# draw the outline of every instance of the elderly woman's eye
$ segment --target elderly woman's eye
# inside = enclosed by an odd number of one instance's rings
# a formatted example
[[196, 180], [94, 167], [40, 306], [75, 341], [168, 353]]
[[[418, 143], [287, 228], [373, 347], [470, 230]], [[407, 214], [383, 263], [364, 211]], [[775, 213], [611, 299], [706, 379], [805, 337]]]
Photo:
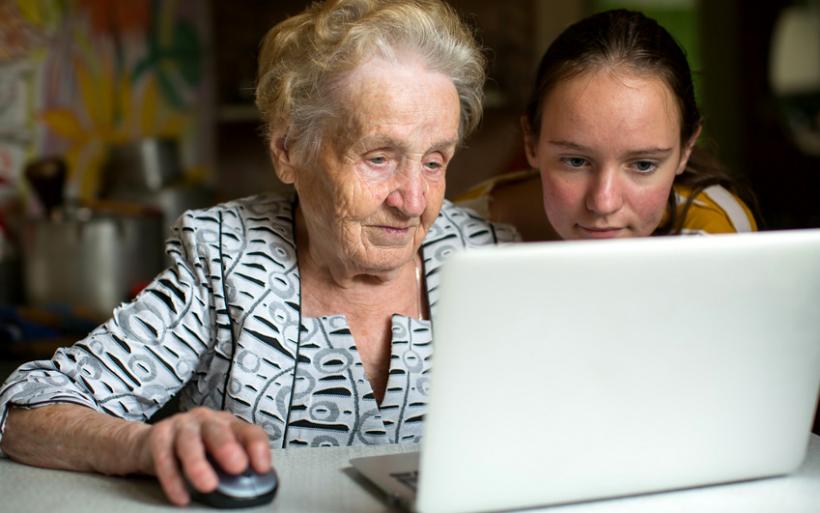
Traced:
[[425, 167], [429, 170], [433, 171], [437, 171], [443, 169], [444, 166], [442, 162], [436, 161], [430, 161], [425, 163]]
[[386, 163], [388, 159], [384, 156], [372, 156], [367, 158], [367, 161], [372, 164], [377, 165], [382, 165]]

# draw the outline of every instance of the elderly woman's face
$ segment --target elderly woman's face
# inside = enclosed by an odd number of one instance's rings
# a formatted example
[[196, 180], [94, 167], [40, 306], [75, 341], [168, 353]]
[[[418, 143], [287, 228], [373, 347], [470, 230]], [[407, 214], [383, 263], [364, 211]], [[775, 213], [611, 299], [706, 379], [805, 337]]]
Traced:
[[447, 76], [429, 70], [414, 61], [398, 64], [374, 58], [360, 66], [342, 85], [338, 94], [345, 113], [336, 130], [327, 135], [316, 166], [296, 172], [295, 183], [308, 232], [310, 251], [355, 272], [390, 272], [411, 261], [440, 210], [445, 190], [445, 170], [453, 155], [458, 141], [460, 104], [455, 87]]

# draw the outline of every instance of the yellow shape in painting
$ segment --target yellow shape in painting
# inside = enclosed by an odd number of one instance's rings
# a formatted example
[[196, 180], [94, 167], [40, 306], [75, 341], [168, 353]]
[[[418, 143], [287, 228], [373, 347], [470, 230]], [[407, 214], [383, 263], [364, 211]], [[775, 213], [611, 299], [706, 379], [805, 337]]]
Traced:
[[161, 100], [154, 77], [148, 76], [135, 88], [125, 76], [116, 81], [110, 65], [99, 66], [99, 73], [94, 73], [82, 60], [75, 60], [74, 66], [81, 102], [74, 110], [65, 107], [46, 110], [41, 113], [41, 118], [45, 125], [56, 134], [70, 142], [66, 157], [73, 180], [77, 181], [79, 197], [83, 199], [91, 199], [98, 188], [99, 176], [105, 160], [108, 146], [143, 137], [161, 136], [176, 137], [180, 136], [188, 123], [190, 115], [171, 110]]

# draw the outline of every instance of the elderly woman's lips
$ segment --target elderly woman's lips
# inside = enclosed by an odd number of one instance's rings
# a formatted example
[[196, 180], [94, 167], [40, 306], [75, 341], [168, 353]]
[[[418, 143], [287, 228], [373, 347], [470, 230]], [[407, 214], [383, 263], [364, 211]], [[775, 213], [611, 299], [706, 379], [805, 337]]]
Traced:
[[415, 225], [408, 226], [394, 225], [370, 225], [371, 240], [377, 244], [382, 245], [404, 245], [412, 236], [415, 230]]
[[369, 227], [391, 231], [400, 232], [405, 232], [411, 229], [415, 228], [416, 225], [389, 224], [373, 224]]
[[411, 227], [406, 227], [386, 226], [379, 226], [379, 228], [383, 229], [391, 233], [403, 234], [410, 230]]

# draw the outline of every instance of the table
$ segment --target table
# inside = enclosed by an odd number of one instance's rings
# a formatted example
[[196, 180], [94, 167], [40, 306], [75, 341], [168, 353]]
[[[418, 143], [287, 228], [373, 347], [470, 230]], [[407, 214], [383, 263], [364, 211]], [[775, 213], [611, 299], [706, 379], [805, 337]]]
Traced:
[[[0, 464], [0, 512], [9, 513], [49, 511], [60, 512], [114, 511], [121, 512], [184, 511], [190, 512], [215, 510], [194, 503], [184, 510], [173, 507], [167, 503], [157, 482], [153, 478], [141, 477], [120, 478], [74, 472], [40, 469], [1, 459]], [[798, 471], [788, 476], [642, 496], [561, 506], [542, 509], [548, 513], [687, 512], [766, 512], [813, 513], [820, 512], [820, 436], [812, 435], [807, 457]], [[416, 446], [365, 447], [274, 450], [273, 455], [281, 480], [281, 486], [278, 495], [272, 504], [239, 511], [294, 512], [304, 513], [345, 512], [364, 513], [394, 511], [381, 495], [351, 468], [348, 461], [351, 457], [414, 450]], [[542, 511], [530, 509], [527, 513]]]

